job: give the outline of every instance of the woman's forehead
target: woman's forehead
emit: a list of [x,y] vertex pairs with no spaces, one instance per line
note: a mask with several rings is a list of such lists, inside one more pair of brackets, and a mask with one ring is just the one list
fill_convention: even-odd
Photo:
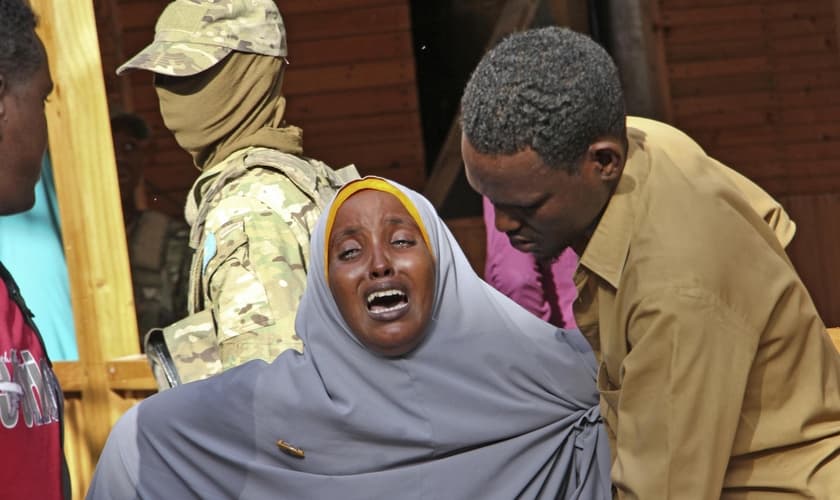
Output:
[[419,229],[419,225],[400,201],[394,196],[388,193],[372,190],[365,190],[354,194],[350,197],[338,208],[329,241],[335,241],[342,238],[346,235],[383,227],[411,227]]
[[362,219],[365,215],[374,215],[381,214],[383,210],[402,215],[412,218],[408,211],[399,200],[393,194],[381,191],[370,189],[366,189],[352,194],[338,209],[336,215],[336,223],[340,220],[350,221]]

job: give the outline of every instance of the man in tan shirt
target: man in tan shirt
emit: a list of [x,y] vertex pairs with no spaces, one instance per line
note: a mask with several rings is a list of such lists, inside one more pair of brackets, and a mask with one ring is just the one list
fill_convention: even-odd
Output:
[[496,205],[496,224],[517,248],[549,260],[571,245],[581,256],[575,279],[579,292],[574,317],[601,362],[598,378],[603,418],[611,435],[613,454],[612,478],[617,497],[649,499],[776,498],[840,498],[840,360],[806,290],[784,251],[795,229],[782,209],[761,189],[713,159],[682,132],[659,122],[626,117],[617,70],[607,54],[589,38],[564,29],[544,28],[511,36],[483,58],[468,84],[462,102],[462,151],[470,184]]

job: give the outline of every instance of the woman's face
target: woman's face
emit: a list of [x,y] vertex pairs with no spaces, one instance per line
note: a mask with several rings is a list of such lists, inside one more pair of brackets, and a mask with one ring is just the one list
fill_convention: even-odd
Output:
[[4,75],[0,75],[0,110],[2,117],[0,144],[0,214],[12,214],[30,209],[35,202],[34,188],[40,176],[42,159],[47,145],[47,126],[44,110],[44,103],[53,86],[46,58],[44,58],[40,68],[32,75],[21,81],[10,80]]
[[390,194],[373,190],[363,190],[353,195],[338,209],[328,244],[328,282],[341,314],[361,343],[371,350],[386,356],[398,356],[409,352],[421,342],[430,318],[434,296],[434,261],[417,224],[397,198]]

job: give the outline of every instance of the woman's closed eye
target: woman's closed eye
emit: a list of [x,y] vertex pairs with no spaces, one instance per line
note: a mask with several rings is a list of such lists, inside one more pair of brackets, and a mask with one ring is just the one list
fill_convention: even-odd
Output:
[[345,245],[340,247],[337,253],[338,259],[342,261],[347,261],[352,259],[358,256],[361,252],[361,247],[357,245]]
[[405,228],[398,228],[391,234],[390,241],[391,245],[397,248],[407,248],[415,246],[418,240],[417,235],[409,229]]
[[406,238],[395,238],[391,240],[391,244],[399,248],[404,248],[413,247],[416,243],[416,239]]

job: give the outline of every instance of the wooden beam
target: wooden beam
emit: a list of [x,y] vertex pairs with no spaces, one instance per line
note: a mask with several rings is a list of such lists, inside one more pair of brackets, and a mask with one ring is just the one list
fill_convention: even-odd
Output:
[[834,46],[835,50],[838,52],[837,55],[840,56],[840,0],[834,0],[834,23],[836,31],[836,36]]
[[[460,115],[456,114],[425,187],[424,194],[438,210],[442,207],[450,190],[462,168],[462,162],[460,150],[461,131],[460,126]],[[530,26],[539,5],[539,0],[507,0],[501,10],[499,18],[487,44],[488,50],[494,46],[506,35],[526,29]]]
[[589,18],[590,14],[588,0],[546,0],[549,4],[551,14],[555,23],[560,26],[565,26],[575,31],[583,33],[590,33]]
[[105,363],[111,359],[139,352],[138,340],[124,230],[101,64],[92,0],[31,0],[32,7],[39,17],[39,34],[46,47],[55,88],[46,109],[52,161],[54,166],[80,358],[83,376],[78,377],[83,405],[80,411],[84,422],[75,422],[80,441],[72,443],[78,463],[72,463],[76,493],[85,487],[112,424],[124,408],[110,389]]

